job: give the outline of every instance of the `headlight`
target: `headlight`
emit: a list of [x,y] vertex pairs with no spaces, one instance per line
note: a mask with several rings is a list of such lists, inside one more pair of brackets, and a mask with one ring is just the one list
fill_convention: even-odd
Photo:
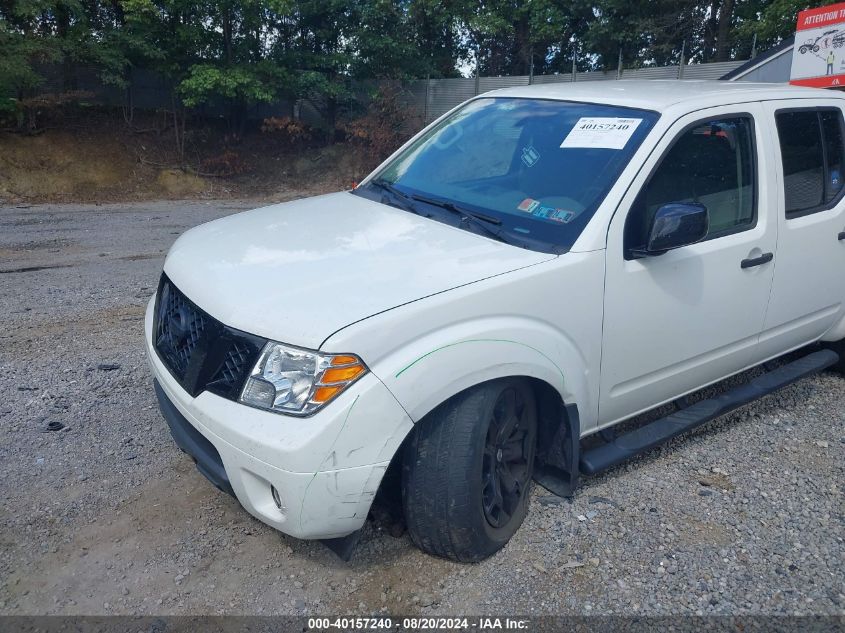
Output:
[[265,346],[242,391],[239,402],[262,409],[299,416],[312,414],[333,399],[368,370],[357,356],[349,354],[336,355],[324,354],[296,348],[270,341]]

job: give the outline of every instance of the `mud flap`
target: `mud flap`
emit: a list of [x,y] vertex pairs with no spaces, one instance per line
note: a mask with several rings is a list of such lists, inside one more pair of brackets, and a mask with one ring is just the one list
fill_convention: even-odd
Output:
[[579,482],[580,438],[580,418],[576,405],[561,405],[561,423],[555,442],[559,450],[552,451],[554,458],[539,465],[534,475],[534,480],[553,494],[563,497],[573,497]]
[[339,558],[345,562],[350,560],[361,537],[362,528],[344,537],[329,539],[322,539],[321,543],[336,554]]

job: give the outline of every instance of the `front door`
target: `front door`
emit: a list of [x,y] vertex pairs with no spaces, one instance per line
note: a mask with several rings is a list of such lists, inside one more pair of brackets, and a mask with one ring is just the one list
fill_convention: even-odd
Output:
[[[761,123],[763,113],[761,104],[743,104],[700,111],[682,118],[665,135],[644,166],[611,222],[608,235],[599,422],[602,427],[673,399],[739,371],[754,363],[758,337],[762,329],[772,284],[777,233],[772,189],[761,186],[760,174],[772,172],[770,137]],[[650,221],[659,207],[672,202],[698,202],[708,207],[710,229],[704,241],[655,256],[638,257],[630,251],[644,247]]]

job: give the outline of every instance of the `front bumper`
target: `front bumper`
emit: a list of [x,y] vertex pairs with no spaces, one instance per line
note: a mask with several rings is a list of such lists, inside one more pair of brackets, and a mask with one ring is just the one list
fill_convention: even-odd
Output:
[[[362,527],[384,473],[393,455],[413,425],[408,415],[377,377],[371,374],[364,376],[325,408],[310,418],[297,418],[259,410],[204,392],[193,398],[181,388],[160,360],[152,345],[152,322],[153,304],[151,300],[145,319],[146,350],[162,410],[180,447],[194,457],[201,472],[219,488],[234,495],[246,510],[260,520],[287,534],[304,539],[329,539],[347,535]],[[272,496],[271,486],[277,490],[282,504],[280,509]]]
[[181,450],[191,456],[194,460],[198,470],[218,489],[230,495],[235,496],[235,494],[219,453],[212,443],[194,428],[166,396],[158,381],[154,378],[154,390],[158,400],[160,412],[169,426],[172,437]]

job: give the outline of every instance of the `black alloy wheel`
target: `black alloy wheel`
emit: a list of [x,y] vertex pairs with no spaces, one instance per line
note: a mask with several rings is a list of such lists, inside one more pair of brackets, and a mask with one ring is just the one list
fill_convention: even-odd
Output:
[[535,449],[536,424],[534,420],[526,420],[526,405],[524,393],[511,387],[502,392],[494,405],[486,436],[482,468],[482,504],[485,518],[493,528],[501,528],[509,522],[519,507],[530,482]]
[[409,534],[416,545],[428,553],[463,562],[479,562],[502,548],[518,529],[527,514],[535,457],[538,422],[536,401],[530,381],[517,377],[494,380],[474,386],[448,400],[418,423],[403,447],[402,469],[403,507]]

